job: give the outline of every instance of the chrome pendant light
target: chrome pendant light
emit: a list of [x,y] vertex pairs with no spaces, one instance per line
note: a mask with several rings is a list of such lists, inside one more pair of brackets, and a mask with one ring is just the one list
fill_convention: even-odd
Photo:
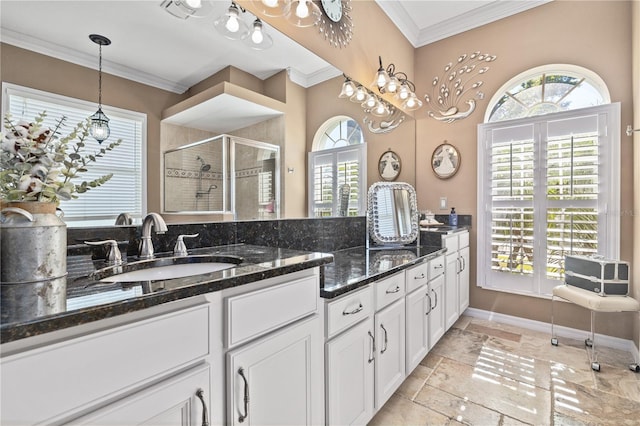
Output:
[[99,142],[97,143],[101,143],[109,137],[110,133],[109,125],[108,124],[109,120],[103,112],[101,108],[101,95],[102,73],[102,46],[111,44],[111,41],[107,38],[101,35],[95,34],[90,34],[89,37],[93,42],[99,45],[99,74],[98,87],[99,91],[98,96],[98,110],[90,118],[91,123],[90,132],[91,136]]

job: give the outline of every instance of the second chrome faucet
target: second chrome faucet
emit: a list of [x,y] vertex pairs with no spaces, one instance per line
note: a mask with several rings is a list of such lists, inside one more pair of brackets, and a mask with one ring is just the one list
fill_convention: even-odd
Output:
[[164,234],[168,229],[166,224],[162,217],[157,213],[151,212],[144,218],[142,226],[142,233],[139,254],[139,259],[150,259],[154,258],[154,250],[151,235],[151,228],[155,228],[155,233],[160,234]]

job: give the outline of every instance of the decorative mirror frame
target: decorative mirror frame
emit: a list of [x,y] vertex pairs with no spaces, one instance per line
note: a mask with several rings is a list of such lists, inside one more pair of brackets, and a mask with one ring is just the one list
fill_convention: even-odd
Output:
[[389,149],[383,153],[379,159],[378,164],[378,171],[381,178],[386,181],[395,181],[398,177],[402,169],[400,157],[393,151]]
[[461,157],[458,149],[446,141],[434,149],[431,159],[431,167],[436,176],[441,179],[448,179],[454,176],[460,168],[461,161]]
[[[410,184],[402,182],[393,183],[385,182],[377,182],[370,186],[368,193],[367,225],[370,237],[377,244],[383,245],[396,244],[406,245],[415,242],[419,236],[419,227],[416,190]],[[405,235],[393,236],[388,236],[380,234],[380,226],[378,210],[377,194],[381,189],[390,190],[407,190],[409,194],[409,204],[410,212],[411,232]]]

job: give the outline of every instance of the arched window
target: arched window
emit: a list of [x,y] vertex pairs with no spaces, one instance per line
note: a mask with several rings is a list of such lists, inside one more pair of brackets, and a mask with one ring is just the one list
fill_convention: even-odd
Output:
[[606,84],[595,73],[580,67],[564,65],[549,65],[527,71],[508,81],[492,98],[485,115],[486,123],[478,127],[478,219],[477,282],[479,287],[533,295],[548,295],[564,278],[564,260],[566,255],[599,255],[609,258],[618,258],[620,229],[620,103],[611,104]]
[[362,129],[355,120],[347,116],[336,116],[328,120],[320,126],[314,137],[312,151],[309,155],[309,202],[309,216],[313,217],[334,216],[354,216],[364,214],[366,193],[366,146]]
[[598,75],[587,69],[577,66],[562,64],[539,66],[516,76],[503,85],[496,93],[491,100],[485,116],[485,122],[494,122],[518,118],[528,117],[610,103],[610,97],[605,83]]

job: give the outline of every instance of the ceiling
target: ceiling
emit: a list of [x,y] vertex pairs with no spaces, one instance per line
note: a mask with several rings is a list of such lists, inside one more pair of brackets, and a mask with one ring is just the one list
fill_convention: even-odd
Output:
[[[162,0],[95,1],[91,0],[75,1],[0,0],[0,39],[4,42],[91,68],[97,69],[98,46],[89,40],[88,35],[92,33],[102,34],[111,39],[112,44],[103,48],[103,68],[105,72],[181,94],[189,87],[229,65],[236,67],[263,79],[288,68],[291,80],[305,88],[341,74],[337,69],[266,24],[265,29],[274,39],[273,47],[264,51],[255,51],[239,41],[228,40],[216,32],[212,24],[214,18],[224,13],[230,4],[229,0],[214,0],[212,17],[180,19],[168,14],[161,5]],[[418,47],[510,15],[544,3],[549,0],[375,0],[414,46]],[[250,24],[254,18],[250,13],[243,13],[243,18]]]

